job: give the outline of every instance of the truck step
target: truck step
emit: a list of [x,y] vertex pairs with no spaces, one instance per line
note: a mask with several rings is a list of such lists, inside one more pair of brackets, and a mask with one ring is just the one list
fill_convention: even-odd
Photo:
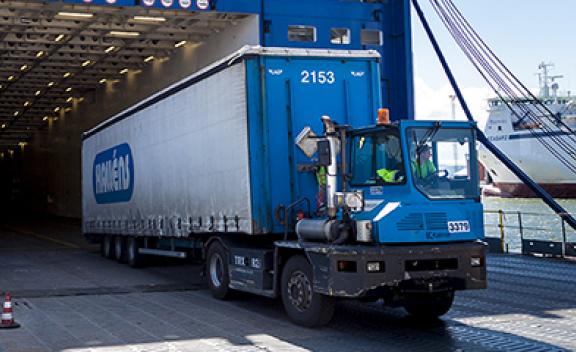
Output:
[[143,248],[139,248],[139,253],[148,255],[152,255],[170,257],[179,258],[183,259],[187,257],[187,253],[185,252],[177,251],[165,250],[155,249]]

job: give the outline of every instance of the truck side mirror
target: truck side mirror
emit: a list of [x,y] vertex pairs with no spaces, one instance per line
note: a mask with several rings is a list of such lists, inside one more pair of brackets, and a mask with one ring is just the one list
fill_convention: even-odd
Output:
[[330,142],[327,140],[321,140],[317,142],[318,165],[321,166],[327,166],[331,165],[331,153]]

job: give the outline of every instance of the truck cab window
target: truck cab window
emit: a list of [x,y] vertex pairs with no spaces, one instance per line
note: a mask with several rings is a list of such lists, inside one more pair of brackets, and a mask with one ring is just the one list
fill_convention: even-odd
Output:
[[399,138],[397,135],[386,132],[378,132],[363,135],[359,135],[352,138],[352,158],[351,163],[352,171],[352,184],[357,185],[396,184],[404,183],[405,179],[405,174]]
[[410,129],[407,137],[411,139],[410,150],[410,165],[413,181],[416,187],[429,198],[445,199],[462,198],[473,198],[479,196],[479,190],[477,172],[477,165],[469,163],[471,153],[475,153],[474,146],[469,142],[473,140],[472,130],[442,129],[432,133],[427,129]]

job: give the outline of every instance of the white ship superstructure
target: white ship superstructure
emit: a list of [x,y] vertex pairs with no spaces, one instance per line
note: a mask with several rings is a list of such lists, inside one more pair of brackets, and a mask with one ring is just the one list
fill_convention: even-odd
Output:
[[[576,137],[573,132],[576,128],[576,96],[572,96],[569,92],[564,94],[559,92],[559,86],[556,80],[562,76],[549,76],[549,64],[541,63],[540,68],[540,92],[538,98],[551,113],[544,122],[534,117],[542,114],[542,106],[537,103],[535,99],[513,99],[505,100],[494,98],[489,100],[489,117],[484,131],[487,137],[526,173],[555,197],[564,198],[576,198],[576,174],[566,161],[574,160],[574,153]],[[503,196],[531,197],[533,193],[497,159],[482,146],[479,151],[481,163],[485,166],[490,177]]]

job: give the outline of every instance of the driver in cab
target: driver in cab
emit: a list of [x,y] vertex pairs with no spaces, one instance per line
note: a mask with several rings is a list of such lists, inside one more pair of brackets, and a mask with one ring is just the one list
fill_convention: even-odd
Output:
[[412,168],[414,173],[417,178],[423,180],[432,175],[436,173],[437,169],[431,159],[431,149],[428,145],[424,145],[417,148],[417,159],[412,161]]

